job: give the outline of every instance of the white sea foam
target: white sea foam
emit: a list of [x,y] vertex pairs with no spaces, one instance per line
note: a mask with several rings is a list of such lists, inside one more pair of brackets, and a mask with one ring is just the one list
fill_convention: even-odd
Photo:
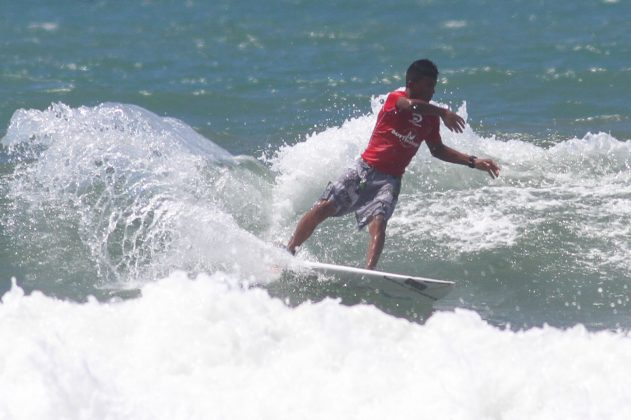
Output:
[[[19,165],[9,187],[9,194],[15,202],[14,214],[6,216],[24,255],[37,254],[36,249],[43,248],[42,254],[53,260],[47,264],[57,266],[53,261],[67,258],[58,253],[69,247],[87,251],[102,280],[126,282],[153,278],[174,268],[196,271],[233,270],[265,281],[265,272],[260,267],[279,253],[252,233],[258,221],[267,217],[267,199],[264,195],[266,181],[259,173],[258,163],[245,157],[234,157],[178,120],[159,117],[139,107],[121,104],[105,104],[95,107],[71,108],[62,104],[54,104],[47,111],[20,110],[15,113],[3,142]],[[68,235],[63,241],[58,238]]]
[[518,332],[493,328],[471,311],[438,312],[423,326],[390,317],[370,306],[345,307],[332,300],[290,308],[259,289],[241,289],[237,278],[220,273],[191,280],[181,271],[142,288],[142,299],[105,304],[92,301],[82,304],[58,301],[36,293],[26,297],[17,286],[4,296],[0,309],[0,405],[0,418],[15,419],[103,418],[114,419],[267,419],[290,418],[313,419],[396,419],[448,417],[454,419],[629,419],[631,414],[627,391],[631,385],[631,338],[625,333],[603,332],[591,333],[579,326],[564,331],[547,327]]
[[442,22],[442,26],[448,29],[461,29],[466,27],[467,25],[467,21],[465,20],[450,20]]
[[[12,210],[3,216],[3,228],[15,240],[16,258],[25,258],[28,269],[25,287],[59,294],[80,284],[93,286],[66,295],[80,299],[97,286],[111,287],[114,280],[134,287],[139,279],[151,281],[179,268],[190,273],[225,271],[251,282],[266,283],[278,276],[270,266],[284,264],[289,257],[262,239],[287,240],[298,217],[365,147],[383,97],[373,99],[373,112],[283,147],[268,161],[272,171],[250,157],[233,157],[180,122],[159,117],[137,107],[118,104],[73,109],[58,104],[45,111],[17,111],[4,141],[17,165],[14,175],[6,179]],[[493,180],[483,172],[434,160],[424,146],[407,170],[397,211],[389,223],[389,242],[382,259],[383,269],[464,281],[444,307],[482,308],[482,316],[498,324],[514,319],[503,315],[525,304],[551,311],[537,316],[525,314],[521,325],[538,325],[547,321],[569,326],[581,321],[596,328],[626,325],[609,306],[626,309],[624,281],[631,269],[628,239],[631,196],[629,163],[631,144],[602,133],[559,142],[551,147],[523,141],[480,137],[469,125],[461,135],[442,130],[444,142],[460,151],[495,158],[503,168],[500,178]],[[356,265],[365,251],[365,241],[352,234],[352,218],[327,222],[301,251],[311,259]],[[518,291],[493,308],[485,300],[499,284]],[[566,303],[599,309],[598,314],[566,314]],[[554,288],[544,303],[537,294],[547,287]],[[482,294],[471,290],[474,279]],[[457,112],[467,118],[465,104]],[[594,282],[605,291],[596,295]],[[529,272],[533,260],[538,268]]]
[[330,128],[321,133],[312,133],[303,141],[296,144],[281,147],[270,161],[272,170],[278,173],[274,189],[274,214],[276,223],[286,222],[288,218],[307,208],[313,203],[329,180],[337,178],[359,155],[362,151],[370,134],[375,121],[375,116],[371,114],[346,121],[341,127]]
[[[628,273],[629,250],[625,227],[631,215],[631,141],[621,141],[605,133],[587,134],[582,138],[569,139],[547,147],[517,139],[505,140],[481,137],[468,125],[462,134],[451,133],[442,126],[441,131],[444,143],[462,152],[495,159],[502,168],[501,176],[494,180],[484,173],[433,159],[426,147],[422,147],[407,169],[398,208],[389,224],[389,233],[404,238],[407,244],[430,239],[453,255],[512,247],[546,225],[558,224],[578,239],[612,237],[614,246],[606,246],[597,253],[578,255],[578,264],[615,266]],[[274,191],[275,216],[280,225],[291,225],[293,220],[313,203],[329,180],[334,180],[365,148],[384,96],[373,99],[372,113],[347,121],[341,126],[314,133],[301,142],[280,149],[271,160],[272,167],[278,174]],[[467,119],[466,103],[457,110],[460,115]],[[566,246],[560,240],[558,246]]]
[[[233,157],[179,122],[158,117],[141,109],[118,104],[73,109],[59,105],[45,111],[18,111],[4,140],[18,165],[8,189],[17,205],[9,228],[21,229],[15,239],[40,239],[60,265],[63,261],[41,230],[31,230],[32,217],[39,217],[38,229],[53,223],[55,236],[74,229],[97,263],[128,280],[140,276],[149,280],[138,299],[108,303],[59,301],[35,292],[26,297],[15,285],[0,307],[0,419],[106,418],[174,419],[379,418],[449,417],[456,419],[546,419],[550,418],[631,419],[626,390],[631,386],[631,339],[626,332],[589,332],[580,325],[564,330],[545,327],[516,332],[493,327],[471,311],[437,312],[422,326],[388,316],[372,305],[345,306],[332,299],[290,307],[261,289],[245,289],[243,283],[262,281],[279,254],[252,232],[291,229],[296,216],[314,200],[329,179],[333,179],[365,148],[381,98],[374,98],[373,112],[280,149],[269,162],[278,177],[268,185],[269,172],[250,159]],[[399,208],[389,227],[396,253],[428,240],[441,258],[515,247],[526,238],[545,253],[567,248],[572,265],[629,272],[630,144],[601,133],[568,140],[548,148],[517,140],[504,141],[480,137],[469,127],[460,135],[445,132],[444,142],[460,150],[498,160],[504,169],[496,181],[485,174],[434,160],[424,147],[408,169]],[[511,320],[519,317],[520,306],[537,308],[565,302],[568,309],[593,304],[592,317],[600,307],[624,311],[629,302],[618,287],[610,291],[605,278],[597,288],[560,285],[542,300],[531,295],[501,296]],[[465,282],[459,282],[456,293],[471,307],[490,305]],[[177,269],[210,272],[192,278]],[[458,112],[466,117],[465,105]]]
[[35,22],[28,25],[28,29],[35,30],[40,30],[48,32],[56,32],[59,28],[59,23],[55,22]]

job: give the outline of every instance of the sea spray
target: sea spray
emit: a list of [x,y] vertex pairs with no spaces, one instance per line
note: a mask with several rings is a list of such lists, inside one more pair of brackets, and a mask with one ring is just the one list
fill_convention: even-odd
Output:
[[[57,104],[45,111],[17,111],[3,144],[11,151],[13,173],[1,179],[8,198],[2,224],[17,253],[11,262],[23,287],[81,300],[103,288],[130,288],[180,268],[191,273],[222,271],[234,272],[254,284],[266,284],[278,277],[278,266],[287,255],[273,245],[287,241],[299,217],[318,197],[323,187],[360,153],[367,141],[382,97],[373,99],[373,112],[311,135],[293,145],[285,145],[261,163],[248,156],[234,157],[177,120],[162,118],[138,107],[116,104],[75,108]],[[561,327],[581,322],[593,329],[631,326],[627,313],[629,264],[628,225],[630,210],[629,170],[630,144],[602,132],[547,145],[479,136],[469,125],[462,135],[442,129],[445,144],[468,153],[495,158],[503,168],[500,178],[492,179],[483,172],[433,159],[423,145],[407,171],[398,207],[389,224],[387,242],[379,269],[456,281],[455,291],[435,305],[439,309],[471,308],[496,325],[536,326],[547,322]],[[361,267],[368,241],[364,232],[356,232],[352,217],[328,220],[301,249],[301,258]],[[314,293],[297,290],[298,300],[321,299],[332,288],[315,283]],[[457,111],[467,117],[465,103]]]
[[[380,268],[387,271],[417,274],[456,281],[458,286],[446,300],[437,303],[438,307],[463,306],[477,309],[487,318],[504,325],[511,319],[531,325],[541,325],[542,320],[555,319],[562,325],[578,320],[594,327],[627,325],[628,317],[619,317],[630,305],[627,291],[631,256],[628,238],[631,218],[631,142],[619,140],[606,133],[587,133],[583,138],[572,138],[552,144],[529,142],[519,138],[481,137],[468,125],[464,133],[455,135],[441,126],[443,143],[460,151],[496,160],[502,168],[500,178],[492,179],[484,172],[439,161],[423,145],[406,171],[397,209],[389,222],[387,243],[380,261]],[[285,237],[289,236],[299,216],[315,202],[328,181],[335,179],[366,147],[379,107],[385,95],[373,99],[372,113],[349,120],[341,125],[310,134],[297,144],[283,146],[269,159],[271,169],[277,172],[274,190],[274,221]],[[349,265],[360,265],[366,251],[367,235],[355,231],[353,217],[327,220],[303,246],[305,255],[320,261]],[[467,107],[464,103],[457,111],[467,118]]]
[[[258,174],[262,171],[247,158],[235,157],[175,119],[159,117],[139,107],[120,104],[105,104],[95,107],[71,108],[62,104],[54,104],[46,111],[20,110],[15,113],[3,142],[16,166],[14,173],[8,180],[7,190],[11,201],[11,212],[4,215],[4,225],[14,238],[23,266],[30,266],[33,258],[41,258],[41,270],[28,268],[25,279],[32,287],[44,290],[59,289],[59,285],[50,284],[56,277],[67,284],[66,294],[77,297],[96,286],[119,287],[150,279],[176,268],[193,271],[238,270],[264,281],[266,276],[260,273],[260,264],[276,251],[238,224],[251,228],[256,225],[252,220],[266,220],[265,179]],[[239,258],[244,254],[256,258]]]

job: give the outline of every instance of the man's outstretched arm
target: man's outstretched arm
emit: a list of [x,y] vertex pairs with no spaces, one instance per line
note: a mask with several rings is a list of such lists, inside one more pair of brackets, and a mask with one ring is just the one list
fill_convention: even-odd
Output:
[[428,143],[428,146],[432,155],[437,158],[447,162],[470,166],[480,170],[486,171],[493,178],[499,177],[500,168],[492,159],[480,159],[476,157],[464,154],[443,144],[442,142],[438,143]]

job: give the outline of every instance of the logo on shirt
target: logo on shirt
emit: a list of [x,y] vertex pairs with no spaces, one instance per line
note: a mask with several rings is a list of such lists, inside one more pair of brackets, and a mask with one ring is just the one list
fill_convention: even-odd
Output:
[[412,124],[418,127],[420,127],[422,123],[423,119],[423,116],[420,114],[413,113],[412,115],[412,119],[408,121]]
[[391,129],[390,133],[400,140],[406,148],[407,147],[413,147],[418,148],[420,145],[420,141],[419,143],[415,142],[416,136],[416,135],[411,132],[410,132],[406,135],[404,135],[398,132],[394,129]]

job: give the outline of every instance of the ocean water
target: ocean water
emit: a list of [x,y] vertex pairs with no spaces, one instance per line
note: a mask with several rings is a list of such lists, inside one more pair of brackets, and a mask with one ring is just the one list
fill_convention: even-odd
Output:
[[[280,418],[631,419],[627,390],[631,384],[631,68],[630,3],[624,0],[562,2],[542,1],[289,1],[30,1],[0,3],[0,327],[0,419],[276,419]],[[385,94],[404,85],[403,74],[411,60],[433,58],[441,73],[434,101],[458,112],[468,123],[464,134],[442,131],[444,143],[464,152],[494,158],[503,169],[499,178],[431,158],[424,145],[407,170],[379,269],[455,281],[454,291],[431,307],[403,307],[382,296],[361,296],[354,286],[335,279],[279,273],[278,267],[293,263],[276,245],[287,240],[301,214],[365,147]],[[324,262],[362,266],[368,239],[350,217],[327,221],[303,247],[298,256]]]

